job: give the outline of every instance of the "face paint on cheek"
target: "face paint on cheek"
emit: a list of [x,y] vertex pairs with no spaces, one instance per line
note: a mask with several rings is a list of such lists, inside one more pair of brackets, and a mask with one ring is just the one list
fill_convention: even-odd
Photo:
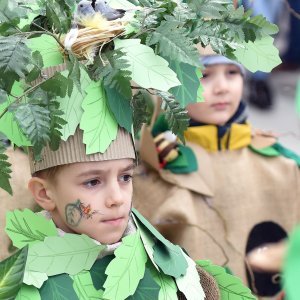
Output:
[[100,211],[94,210],[91,209],[91,205],[90,204],[86,206],[81,202],[80,203],[80,209],[82,214],[82,218],[83,217],[87,219],[93,218],[92,217],[93,215],[99,213],[99,212]]
[[78,226],[83,216],[82,217],[82,212],[80,207],[81,201],[79,200],[75,201],[77,202],[67,204],[65,207],[65,212],[66,222],[70,225],[74,227]]
[[100,212],[96,210],[92,210],[90,204],[86,205],[83,203],[78,199],[77,201],[73,203],[67,204],[65,208],[65,212],[66,222],[70,225],[74,227],[78,226],[83,218],[87,219],[91,219],[94,214],[100,213]]

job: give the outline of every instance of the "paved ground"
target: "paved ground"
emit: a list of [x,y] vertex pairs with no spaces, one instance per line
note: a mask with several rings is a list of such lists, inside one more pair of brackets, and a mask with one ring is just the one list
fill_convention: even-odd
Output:
[[271,74],[270,82],[274,96],[274,104],[272,108],[268,110],[261,110],[249,105],[250,115],[250,122],[256,127],[267,130],[272,130],[281,134],[279,141],[284,145],[300,155],[300,115],[297,115],[295,105],[295,93],[297,80],[300,80],[300,71],[298,72],[283,72]]

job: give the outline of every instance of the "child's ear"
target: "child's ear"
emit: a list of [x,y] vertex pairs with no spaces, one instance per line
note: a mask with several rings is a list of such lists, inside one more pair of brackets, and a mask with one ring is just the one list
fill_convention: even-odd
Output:
[[48,211],[52,211],[54,210],[56,206],[54,200],[53,200],[51,195],[52,195],[51,191],[49,189],[49,185],[46,180],[43,179],[38,177],[32,177],[29,181],[28,185],[28,189],[29,189],[38,205],[42,207],[44,209]]

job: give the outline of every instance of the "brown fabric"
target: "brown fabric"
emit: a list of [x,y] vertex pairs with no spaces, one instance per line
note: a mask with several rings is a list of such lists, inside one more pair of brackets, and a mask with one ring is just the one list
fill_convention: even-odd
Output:
[[165,170],[158,171],[147,169],[134,177],[134,206],[169,240],[184,247],[193,259],[210,259],[216,264],[222,265],[228,261],[228,265],[234,274],[245,280],[244,255],[249,232],[257,224],[264,221],[274,221],[289,232],[299,220],[300,182],[299,169],[294,161],[283,157],[265,157],[245,148],[238,150],[209,153],[195,144],[187,143],[194,151],[198,160],[199,171],[189,174],[177,175]]
[[199,267],[197,267],[197,270],[200,277],[200,281],[202,286],[205,293],[205,300],[217,300],[221,299],[219,290],[218,285],[213,276],[212,276],[207,272],[203,269]]
[[252,133],[252,137],[251,146],[257,149],[263,149],[261,148],[269,147],[273,145],[277,142],[277,137],[274,133],[270,132],[266,132],[258,129],[254,129]]
[[5,154],[7,154],[9,158],[9,161],[12,165],[12,171],[11,178],[10,182],[13,188],[13,196],[11,196],[7,193],[4,190],[0,189],[0,261],[9,256],[10,254],[8,249],[11,243],[9,239],[4,230],[5,228],[6,212],[10,210],[28,208],[33,209],[36,205],[30,193],[27,188],[28,181],[31,178],[27,156],[19,150],[8,149]]
[[[203,269],[198,266],[197,265],[197,269],[200,279],[201,285],[204,291],[205,295],[205,300],[219,300],[221,299],[219,290],[218,285],[213,276],[212,276],[207,272]],[[179,291],[178,290],[177,295],[177,296],[179,300],[187,300],[183,293]]]
[[131,158],[135,159],[135,151],[133,143],[132,136],[127,132],[123,129],[119,127],[118,133],[116,138],[110,145],[104,153],[98,153],[87,155],[86,152],[85,146],[83,143],[83,131],[78,128],[73,136],[70,136],[66,142],[61,141],[58,151],[52,151],[49,146],[45,147],[42,152],[41,157],[42,157],[41,161],[34,161],[32,152],[30,151],[29,153],[31,173],[32,173],[52,167],[67,164],[81,162],[87,162],[109,160],[127,158]]

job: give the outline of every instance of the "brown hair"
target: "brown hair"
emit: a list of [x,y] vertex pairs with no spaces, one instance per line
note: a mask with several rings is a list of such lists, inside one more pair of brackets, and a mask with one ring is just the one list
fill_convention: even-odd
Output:
[[44,179],[50,180],[51,182],[55,182],[55,179],[57,175],[65,165],[59,165],[57,166],[56,166],[39,171],[38,171],[33,174],[32,173],[32,177],[38,177]]

